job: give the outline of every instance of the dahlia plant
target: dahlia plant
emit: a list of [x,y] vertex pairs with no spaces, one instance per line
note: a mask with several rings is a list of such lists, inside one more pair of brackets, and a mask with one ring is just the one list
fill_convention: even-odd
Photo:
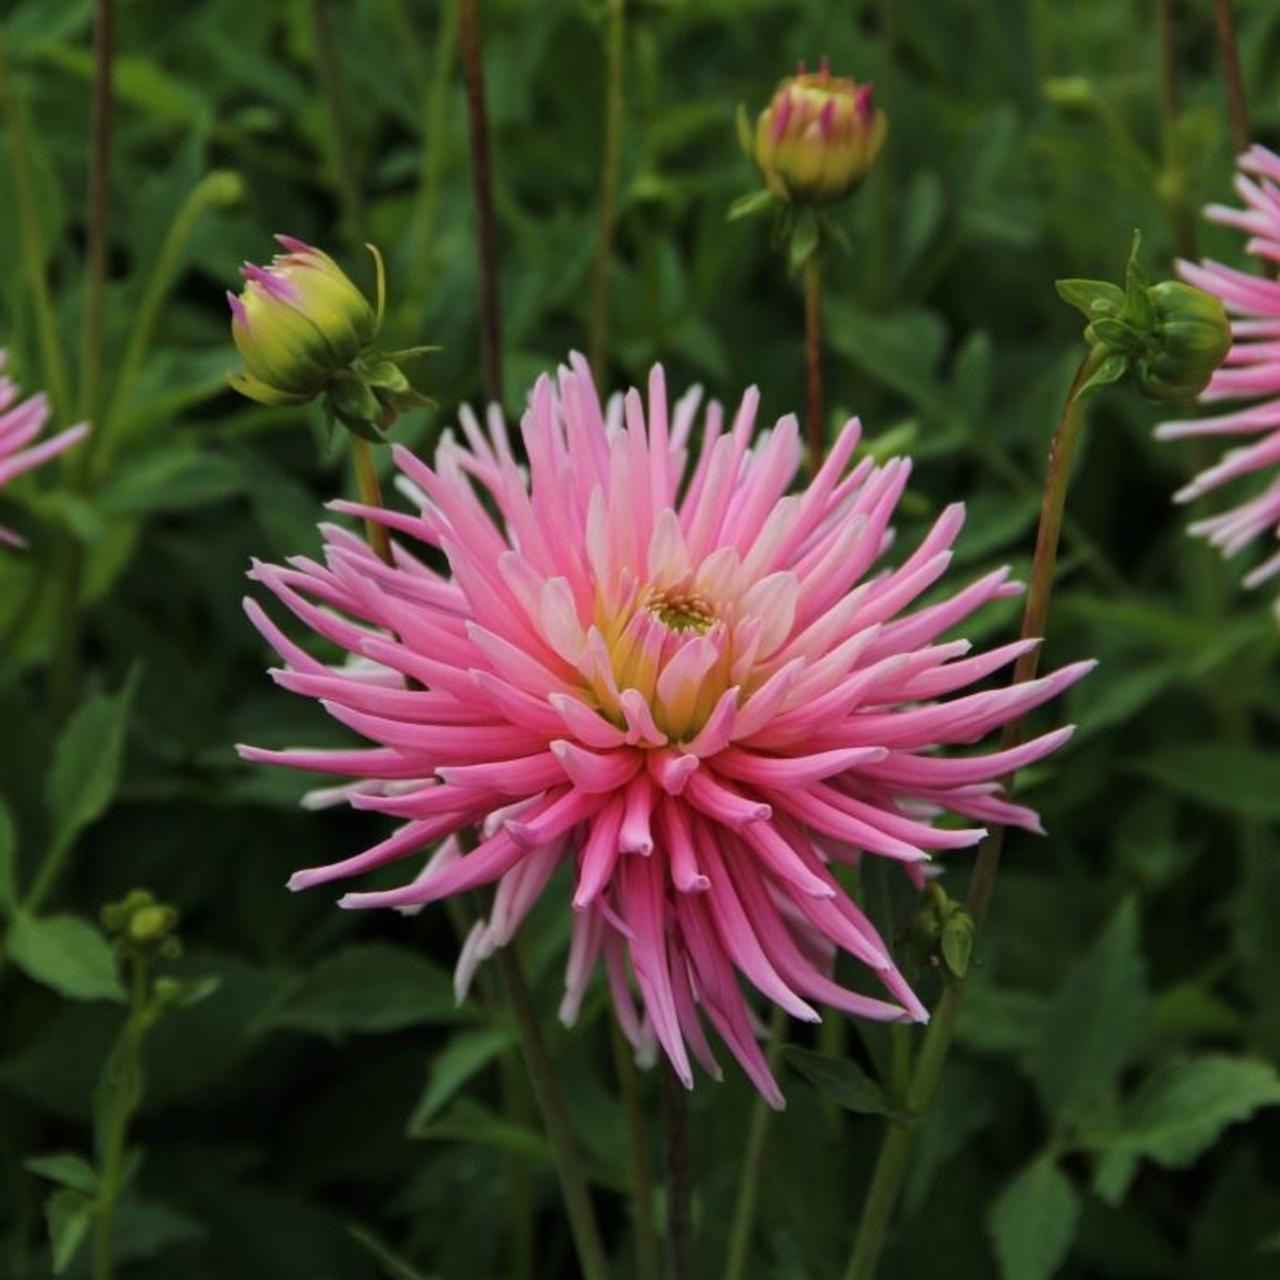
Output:
[[[7,353],[0,348],[0,489],[21,474],[36,468],[72,447],[87,434],[89,427],[84,424],[73,426],[39,444],[32,444],[48,422],[51,412],[48,397],[42,392],[20,402],[21,387],[2,372],[7,365]],[[0,542],[22,547],[24,541],[11,530],[0,527]]]
[[[1177,502],[1191,502],[1234,481],[1259,473],[1270,476],[1261,491],[1223,513],[1192,522],[1190,530],[1230,557],[1266,534],[1280,538],[1280,357],[1280,284],[1210,260],[1198,264],[1179,262],[1179,273],[1187,280],[1219,298],[1233,317],[1231,346],[1223,368],[1215,374],[1200,398],[1204,404],[1245,400],[1252,402],[1215,416],[1165,422],[1155,430],[1162,441],[1193,437],[1256,437],[1256,442],[1228,451],[1220,461],[1199,474],[1175,495]],[[1258,145],[1240,155],[1235,186],[1245,208],[1211,205],[1204,211],[1209,220],[1239,229],[1248,235],[1247,249],[1268,264],[1280,259],[1280,156]],[[1245,587],[1256,587],[1280,572],[1280,550],[1262,559],[1244,578]]]
[[[494,883],[493,908],[465,940],[456,975],[460,994],[484,956],[507,943],[560,866],[569,868],[574,922],[561,1018],[572,1024],[592,974],[603,960],[619,1022],[642,1058],[659,1044],[682,1082],[692,1085],[691,1057],[718,1076],[704,1016],[773,1106],[783,1100],[764,1058],[739,977],[798,1019],[816,1022],[818,1004],[875,1020],[925,1020],[928,1014],[833,868],[871,853],[921,876],[937,852],[971,847],[985,836],[981,825],[935,825],[936,815],[1040,829],[1035,813],[1004,798],[997,779],[1061,746],[1072,730],[1058,729],[1005,752],[943,757],[935,748],[972,743],[1072,684],[1093,665],[1083,661],[1014,688],[971,689],[1038,643],[1030,639],[971,655],[969,642],[941,638],[986,603],[1019,592],[1005,568],[911,610],[945,575],[965,511],[950,505],[917,547],[893,568],[884,563],[893,512],[911,471],[906,459],[851,464],[861,428],[851,420],[805,491],[788,494],[802,455],[796,420],[788,415],[753,443],[759,394],[748,390],[729,424],[711,402],[694,446],[700,392],[691,390],[670,411],[661,367],[650,374],[647,403],[635,389],[601,409],[587,363],[575,355],[556,380],[540,378],[521,422],[527,474],[496,410],[485,427],[463,412],[465,443],[445,435],[432,466],[397,445],[394,459],[418,509],[410,515],[336,501],[336,511],[381,522],[402,538],[389,565],[344,528],[324,525],[325,559],[254,565],[251,574],[301,622],[350,656],[336,668],[313,657],[250,599],[246,611],[286,664],[272,676],[364,737],[367,747],[340,750],[239,748],[246,758],[351,778],[314,797],[400,818],[394,834],[347,860],[296,872],[290,888],[316,886],[436,850],[401,888],[345,894],[342,907],[408,909]],[[838,985],[831,972],[837,949],[856,957],[884,988],[880,999]]]

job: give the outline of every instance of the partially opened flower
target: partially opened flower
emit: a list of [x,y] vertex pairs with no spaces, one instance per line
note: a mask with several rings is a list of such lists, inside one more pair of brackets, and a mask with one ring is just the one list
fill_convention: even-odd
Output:
[[[89,430],[85,424],[74,426],[39,444],[33,444],[47,423],[51,412],[47,396],[41,393],[19,403],[20,387],[3,372],[7,362],[7,353],[0,348],[0,489],[18,476],[39,466],[75,445]],[[10,530],[0,527],[0,541],[17,546],[23,545],[21,538]]]
[[[1201,264],[1179,263],[1179,272],[1185,279],[1220,298],[1232,317],[1233,342],[1224,363],[1201,396],[1202,403],[1243,400],[1253,402],[1210,417],[1166,422],[1157,427],[1157,436],[1167,441],[1191,436],[1252,438],[1252,443],[1229,450],[1217,464],[1205,470],[1175,496],[1179,502],[1190,502],[1226,484],[1260,473],[1267,477],[1262,488],[1228,511],[1191,523],[1191,532],[1206,539],[1226,556],[1234,555],[1264,535],[1280,536],[1280,283],[1207,260]],[[1280,262],[1280,156],[1256,145],[1240,156],[1236,187],[1246,207],[1209,206],[1207,218],[1248,233],[1247,250],[1270,262]],[[1255,587],[1280,572],[1279,550],[1265,558],[1245,576],[1245,586]]]
[[[403,539],[389,567],[345,529],[326,525],[324,563],[301,558],[252,572],[301,622],[352,657],[334,668],[311,656],[250,600],[247,612],[287,665],[272,675],[369,741],[362,750],[241,749],[245,757],[353,779],[317,797],[396,816],[403,825],[364,853],[293,875],[294,889],[347,878],[439,846],[423,870],[398,889],[347,894],[342,906],[407,909],[496,882],[491,912],[466,941],[457,976],[463,989],[480,959],[507,942],[560,867],[568,867],[574,918],[562,1018],[571,1023],[602,959],[618,1019],[640,1052],[657,1040],[686,1085],[692,1057],[717,1074],[704,1017],[774,1105],[782,1099],[761,1052],[742,980],[798,1019],[816,1021],[818,1004],[876,1020],[925,1019],[926,1012],[831,866],[874,854],[920,872],[935,851],[968,848],[983,838],[981,827],[932,824],[941,815],[1039,828],[1035,814],[1003,797],[997,778],[1056,749],[1071,733],[1061,728],[1001,754],[941,756],[935,747],[971,743],[1076,681],[1092,664],[1081,662],[1024,685],[969,691],[1036,642],[1018,642],[973,655],[966,641],[941,638],[986,603],[1018,592],[1004,569],[918,604],[945,576],[964,510],[952,505],[896,568],[883,565],[892,514],[911,470],[907,460],[851,463],[860,428],[851,420],[806,491],[787,493],[802,456],[796,421],[788,415],[753,443],[758,394],[749,390],[730,424],[709,404],[695,449],[696,389],[669,410],[661,368],[650,374],[647,403],[633,390],[602,411],[586,363],[576,356],[556,380],[539,379],[521,424],[527,474],[495,412],[484,429],[464,413],[465,445],[446,435],[432,467],[401,447],[394,454],[417,513],[392,513],[339,501],[337,511],[381,520]],[[885,989],[878,999],[836,984],[830,965],[836,947],[859,960]]]

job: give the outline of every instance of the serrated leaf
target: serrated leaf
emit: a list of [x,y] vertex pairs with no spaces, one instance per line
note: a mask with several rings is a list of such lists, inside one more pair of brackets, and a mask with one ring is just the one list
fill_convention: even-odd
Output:
[[455,1035],[436,1057],[431,1068],[426,1087],[408,1123],[407,1132],[413,1137],[424,1128],[471,1078],[497,1057],[510,1049],[514,1043],[513,1035],[504,1028],[487,1028]]
[[258,1031],[288,1029],[331,1037],[384,1032],[429,1022],[454,1022],[468,1020],[471,1012],[457,1006],[449,975],[414,951],[384,943],[348,945],[296,978],[284,991],[276,1004],[265,1012],[255,1026]]
[[1140,949],[1137,909],[1132,899],[1125,900],[1099,941],[1077,963],[1056,995],[1049,1010],[1034,1068],[1045,1105],[1054,1115],[1076,1119],[1109,1100],[1121,1070],[1126,1065],[1144,1029],[1148,1008],[1145,986],[1145,965]]
[[69,915],[57,915],[38,918],[21,911],[13,920],[6,939],[6,950],[11,960],[31,978],[72,999],[83,1000],[107,999],[121,1001],[125,998],[112,949],[100,932],[84,921]]
[[1011,1182],[993,1207],[988,1221],[1002,1280],[1049,1280],[1066,1256],[1074,1235],[1080,1207],[1078,1195],[1071,1183],[1048,1155],[1040,1157]]
[[83,1158],[71,1153],[56,1153],[50,1155],[31,1157],[22,1162],[26,1169],[61,1186],[79,1191],[89,1196],[96,1196],[99,1186],[98,1172]]
[[784,1059],[790,1067],[802,1076],[826,1098],[843,1108],[857,1113],[890,1115],[894,1112],[880,1085],[850,1059],[823,1054],[788,1044],[782,1051]]
[[1163,1064],[1143,1083],[1123,1111],[1117,1131],[1091,1138],[1090,1143],[1143,1156],[1171,1169],[1188,1165],[1205,1152],[1228,1126],[1248,1118],[1261,1108],[1280,1104],[1280,1079],[1273,1064],[1256,1059],[1220,1055],[1178,1060]]

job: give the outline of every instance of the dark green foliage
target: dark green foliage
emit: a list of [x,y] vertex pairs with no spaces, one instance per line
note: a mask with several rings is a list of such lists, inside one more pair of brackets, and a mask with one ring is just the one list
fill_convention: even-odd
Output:
[[[511,1276],[512,1201],[532,1206],[537,1280],[577,1274],[551,1161],[504,1015],[451,995],[456,926],[440,906],[413,918],[336,911],[330,889],[287,894],[288,873],[369,846],[385,829],[373,815],[297,808],[308,780],[240,763],[233,742],[339,744],[339,729],[265,678],[266,651],[239,609],[249,559],[312,553],[322,503],[350,486],[316,411],[249,406],[223,380],[236,363],[222,293],[280,230],[323,244],[370,290],[366,237],[387,255],[387,348],[440,344],[413,376],[439,406],[406,413],[392,438],[423,448],[480,390],[477,287],[464,100],[455,67],[438,118],[427,118],[441,8],[427,0],[358,0],[330,6],[364,227],[349,225],[305,0],[211,0],[192,5],[120,2],[105,396],[91,488],[75,494],[55,467],[4,492],[0,515],[33,545],[0,558],[0,1277],[86,1276],[101,1174],[94,1138],[130,1005],[97,920],[100,907],[143,885],[180,910],[185,953],[153,970],[186,984],[147,1033],[116,1218],[115,1253],[123,1280],[456,1280]],[[1092,405],[1068,512],[1046,661],[1102,660],[1053,716],[1080,724],[1075,741],[1021,783],[1051,834],[1008,840],[987,929],[971,956],[953,937],[947,966],[972,967],[972,985],[934,1115],[924,1118],[882,1274],[895,1280],[1156,1277],[1263,1280],[1280,1269],[1280,892],[1277,631],[1266,605],[1186,531],[1168,496],[1208,459],[1192,446],[1153,443],[1158,410],[1122,389],[1102,388]],[[733,136],[736,104],[757,110],[800,56],[873,80],[893,123],[884,152],[825,255],[826,399],[834,418],[857,410],[875,452],[911,451],[917,464],[897,532],[908,550],[942,505],[963,498],[971,513],[952,571],[965,581],[1007,560],[1026,576],[1049,434],[1080,349],[1079,324],[1052,282],[1115,276],[1136,225],[1153,280],[1171,272],[1170,199],[1228,200],[1231,156],[1209,4],[1175,3],[1183,101],[1173,172],[1162,160],[1152,6],[1040,0],[957,1],[636,0],[627,13],[627,79],[607,382],[637,380],[660,358],[675,388],[699,379],[723,399],[756,381],[769,419],[803,404],[801,296],[760,220],[727,216],[754,177]],[[518,411],[531,378],[587,342],[604,102],[602,5],[482,4],[497,197],[508,411]],[[770,1129],[750,1275],[763,1280],[840,1276],[886,1113],[897,1116],[886,1029],[839,1028],[786,1054],[781,1073],[790,1108]],[[32,187],[65,362],[77,381],[91,57],[88,0],[0,0],[0,42],[28,126]],[[619,1277],[629,1273],[628,1144],[599,989],[571,1032],[556,1023],[569,894],[556,879],[520,943]],[[703,1079],[691,1101],[696,1276],[720,1273],[752,1105],[751,1089],[728,1061],[723,1085]],[[0,345],[29,389],[48,384],[6,122],[0,111]],[[1239,0],[1242,52],[1258,139],[1280,139],[1280,12]],[[58,645],[55,579],[70,537],[84,546],[83,625],[71,716],[58,723],[47,691]],[[973,639],[1011,639],[1019,606],[1007,601],[975,621]],[[1196,223],[1197,252],[1240,263],[1238,236]],[[915,905],[895,876],[889,936],[903,936]],[[960,900],[971,854],[948,854],[946,886]],[[643,1103],[657,1129],[656,1083],[643,1077]]]

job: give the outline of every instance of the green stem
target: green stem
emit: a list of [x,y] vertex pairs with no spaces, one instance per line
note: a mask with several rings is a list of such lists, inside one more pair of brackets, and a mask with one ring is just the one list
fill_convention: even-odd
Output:
[[109,458],[108,438],[118,431],[120,418],[128,404],[148,354],[162,307],[176,279],[185,248],[198,221],[209,207],[227,203],[238,197],[241,185],[237,175],[222,171],[208,173],[193,189],[169,226],[136,311],[136,315],[105,417],[87,444],[105,458]]
[[[379,508],[383,505],[382,496],[371,445],[369,440],[350,432],[352,462],[360,501],[367,506]],[[392,565],[394,560],[386,527],[370,517],[366,517],[365,524],[367,540],[377,556],[386,564]]]
[[551,1146],[580,1267],[585,1280],[608,1280],[609,1272],[598,1230],[587,1184],[571,1129],[567,1107],[556,1080],[521,968],[512,945],[496,950],[495,959],[515,1022],[525,1062]]
[[413,278],[424,286],[428,277],[445,163],[448,152],[446,141],[447,111],[451,76],[458,40],[459,0],[442,0],[432,75],[425,99],[425,135],[421,151],[421,167],[419,181],[419,212],[414,224],[412,267]]
[[71,391],[48,274],[49,254],[37,205],[31,157],[31,147],[24,106],[10,75],[2,33],[0,33],[0,113],[6,121],[21,240],[21,253],[41,347],[43,383],[52,403],[55,421],[64,422],[71,411]]
[[116,1210],[121,1193],[129,1124],[137,1105],[142,1051],[149,1024],[147,978],[147,966],[141,958],[133,958],[130,987],[130,1014],[124,1030],[119,1061],[114,1072],[104,1083],[111,1091],[99,1158],[100,1182],[94,1229],[93,1280],[110,1280],[113,1273],[114,1234]]
[[608,348],[610,280],[619,161],[624,105],[625,41],[625,0],[608,0],[608,28],[606,44],[607,79],[603,160],[601,170],[600,203],[600,224],[594,273],[589,351],[591,365],[598,379],[603,377]]
[[659,1280],[660,1264],[653,1208],[653,1189],[650,1165],[649,1126],[641,1092],[640,1078],[634,1062],[632,1049],[614,1018],[608,1017],[611,1046],[627,1130],[629,1147],[630,1179],[629,1192],[634,1243],[635,1280]]
[[[1083,425],[1084,403],[1076,394],[1097,368],[1101,354],[1091,350],[1082,360],[1073,379],[1052,441],[1035,551],[1021,629],[1022,638],[1042,637],[1045,633],[1071,465]],[[871,1280],[876,1274],[907,1166],[913,1132],[907,1123],[890,1122],[873,1173],[845,1280]],[[966,984],[962,981],[948,982],[932,1018],[911,1078],[906,1098],[908,1115],[919,1116],[931,1105],[949,1052]],[[965,905],[979,937],[989,904],[1002,848],[1004,827],[998,825],[979,849]],[[1014,686],[1033,679],[1038,668],[1040,645],[1019,657],[1011,680]],[[1005,725],[1000,749],[1010,749],[1021,740],[1021,715]],[[1012,794],[1014,775],[1005,779],[1006,792]]]
[[310,9],[317,76],[329,117],[329,135],[332,149],[331,159],[348,234],[355,243],[362,244],[368,239],[363,198],[348,127],[348,115],[345,107],[339,61],[333,35],[330,7],[331,0],[311,0]]
[[[762,1095],[757,1094],[754,1099],[730,1237],[724,1280],[744,1280],[754,1229],[769,1133],[774,1112]],[[776,1070],[786,1033],[787,1015],[780,1007],[774,1005],[769,1022],[767,1059],[770,1071]]]
[[808,443],[809,475],[816,475],[821,465],[825,449],[825,432],[822,414],[821,290],[819,251],[814,251],[804,265],[806,395],[806,419]]
[[667,1205],[667,1280],[690,1280],[690,1225],[691,1221],[687,1107],[684,1088],[670,1064],[664,1060],[659,1067],[662,1083],[662,1105],[667,1175],[666,1195]]

